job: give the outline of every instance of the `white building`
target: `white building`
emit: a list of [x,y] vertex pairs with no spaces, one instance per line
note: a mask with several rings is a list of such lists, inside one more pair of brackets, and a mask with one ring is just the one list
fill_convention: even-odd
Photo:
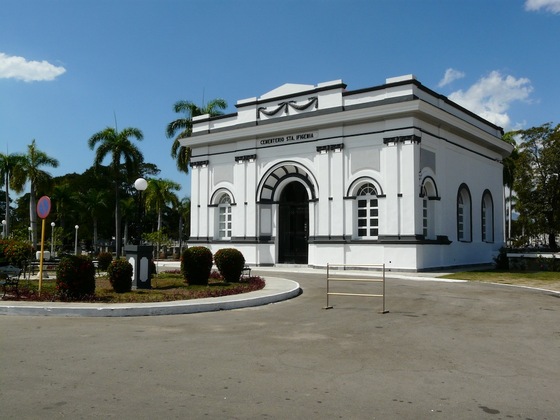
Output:
[[503,244],[504,221],[502,171],[501,160],[511,152],[511,146],[501,140],[503,130],[422,85],[411,75],[386,80],[384,85],[352,91],[340,80],[312,85],[286,84],[257,98],[238,100],[236,113],[217,117],[202,116],[193,118],[193,136],[182,141],[192,149],[191,245],[205,245],[214,252],[223,247],[235,247],[241,251],[249,265],[272,265],[284,263],[308,264],[313,267],[325,267],[327,263],[356,265],[385,263],[388,269],[415,270],[489,263]]

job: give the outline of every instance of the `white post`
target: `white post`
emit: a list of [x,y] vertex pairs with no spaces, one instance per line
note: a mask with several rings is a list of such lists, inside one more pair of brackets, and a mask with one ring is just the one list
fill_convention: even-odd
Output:
[[75,255],[78,255],[78,232],[79,226],[77,225],[75,225]]
[[51,256],[54,257],[54,232],[55,222],[51,222]]

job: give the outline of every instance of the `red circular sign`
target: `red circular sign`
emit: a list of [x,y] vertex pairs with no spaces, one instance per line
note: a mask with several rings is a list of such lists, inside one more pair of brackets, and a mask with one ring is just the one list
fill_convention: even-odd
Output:
[[40,218],[44,219],[49,215],[51,208],[51,202],[49,197],[47,196],[42,196],[39,200],[37,204],[37,213]]

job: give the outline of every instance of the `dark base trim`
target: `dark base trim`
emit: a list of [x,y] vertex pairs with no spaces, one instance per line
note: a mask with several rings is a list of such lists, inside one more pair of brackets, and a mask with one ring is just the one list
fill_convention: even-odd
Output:
[[379,236],[378,243],[383,245],[390,244],[388,245],[397,244],[408,244],[431,245],[448,245],[452,243],[447,236],[437,236],[436,239],[425,239],[423,235],[408,235],[404,236],[392,235],[387,235],[385,236]]
[[[425,245],[448,245],[452,243],[447,236],[439,236],[435,239],[426,239],[421,235],[408,235],[404,236],[390,235],[379,236],[378,239],[368,239],[364,240],[356,239],[342,235],[343,236],[313,236],[308,239],[309,245],[334,244],[351,244],[374,245],[396,245],[400,244]],[[269,236],[261,236],[259,237],[234,237],[230,240],[214,240],[207,237],[191,238],[187,241],[190,243],[212,243],[251,244],[275,244],[275,237]]]
[[193,238],[195,237],[190,237],[187,241],[187,243],[208,243],[212,242],[211,238],[207,237],[199,237]]
[[274,244],[275,240],[275,237],[267,236],[263,236],[259,237],[232,237],[231,240],[222,240],[214,239],[207,237],[189,238],[188,243],[210,243],[223,244],[227,243],[236,244],[250,244],[269,243]]
[[452,243],[447,236],[439,236],[435,239],[426,239],[421,235],[408,235],[406,236],[390,235],[379,236],[378,239],[355,239],[344,236],[317,236],[309,238],[309,244],[347,244],[380,245],[410,244],[429,245],[448,245]]

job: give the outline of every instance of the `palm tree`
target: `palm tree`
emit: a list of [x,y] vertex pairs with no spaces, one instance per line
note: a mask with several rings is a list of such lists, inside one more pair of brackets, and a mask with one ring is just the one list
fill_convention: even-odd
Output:
[[130,242],[129,233],[129,227],[131,219],[133,219],[138,207],[133,197],[128,197],[121,200],[121,211],[122,217],[124,221],[124,232],[123,236],[125,244],[127,244]]
[[[173,191],[180,191],[180,185],[173,181],[166,179],[148,179],[148,186],[145,193],[145,198],[146,208],[149,210],[155,210],[158,216],[157,227],[157,231],[161,233],[162,225],[162,217],[163,209],[169,204],[177,206],[179,201],[177,196]],[[159,241],[158,243],[157,255],[159,255]]]
[[227,104],[225,100],[217,98],[200,107],[192,102],[182,100],[175,103],[173,107],[175,113],[185,113],[185,117],[173,121],[167,125],[166,132],[167,137],[171,138],[175,137],[171,151],[171,156],[176,159],[177,169],[187,174],[191,153],[190,147],[186,146],[181,146],[180,141],[182,139],[191,136],[192,132],[192,117],[208,114],[211,116],[216,116],[223,115],[223,110],[227,109]]
[[177,209],[179,216],[179,256],[183,255],[182,254],[183,226],[184,222],[186,222],[188,235],[186,237],[190,236],[190,205],[191,205],[189,197],[184,197],[178,204]]
[[78,193],[78,199],[82,208],[91,216],[93,224],[93,243],[94,253],[97,254],[98,232],[98,220],[107,206],[106,192],[100,190],[90,189],[86,191]]
[[120,205],[119,193],[121,180],[120,169],[122,158],[127,175],[136,174],[140,165],[143,161],[143,156],[139,149],[131,142],[129,138],[134,138],[139,141],[143,139],[143,134],[138,128],[126,128],[119,132],[113,128],[107,127],[107,128],[93,135],[88,141],[88,145],[92,151],[99,142],[93,163],[96,167],[100,166],[107,155],[111,155],[111,162],[110,166],[112,170],[115,187],[115,250],[117,258],[121,256],[121,228]]
[[173,181],[166,179],[148,179],[148,186],[145,193],[146,208],[149,210],[155,210],[158,216],[157,231],[161,230],[162,224],[162,217],[163,209],[169,204],[177,206],[179,200],[177,196],[173,191],[180,191],[180,185]]
[[33,248],[37,248],[37,217],[36,206],[37,200],[36,193],[38,186],[46,184],[51,178],[51,174],[39,168],[46,166],[56,168],[59,164],[58,160],[49,156],[44,152],[37,148],[35,138],[28,147],[27,154],[23,155],[21,164],[13,169],[14,178],[12,188],[18,193],[22,192],[25,185],[28,181],[30,184],[30,204],[29,208],[32,239]]
[[10,227],[10,199],[9,194],[10,184],[13,183],[13,173],[14,169],[22,165],[24,160],[24,155],[20,154],[6,154],[0,153],[0,176],[4,182],[5,188],[5,222],[6,222],[4,231],[5,237],[9,237]]
[[52,192],[51,197],[54,207],[55,205],[56,216],[59,221],[60,226],[63,230],[65,227],[65,221],[69,214],[73,209],[73,205],[75,197],[74,190],[71,185],[67,182],[62,182],[54,186]]

